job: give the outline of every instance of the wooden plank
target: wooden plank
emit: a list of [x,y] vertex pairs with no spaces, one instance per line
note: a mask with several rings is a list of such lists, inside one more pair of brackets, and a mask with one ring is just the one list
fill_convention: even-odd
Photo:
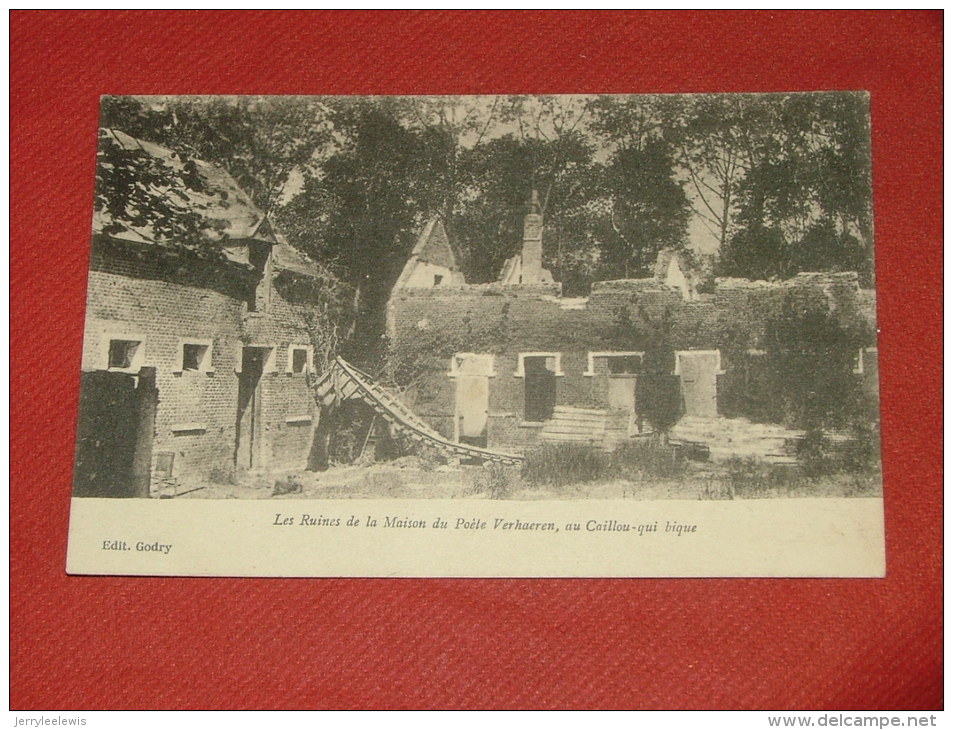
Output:
[[578,433],[564,433],[542,432],[539,438],[546,438],[554,440],[594,440],[603,438],[604,434]]
[[606,431],[605,424],[601,423],[587,424],[559,422],[550,422],[543,426],[543,431],[572,432],[601,431]]
[[578,413],[583,414],[606,415],[607,411],[604,409],[594,409],[580,408],[572,406],[560,406],[558,405],[554,407],[554,413]]

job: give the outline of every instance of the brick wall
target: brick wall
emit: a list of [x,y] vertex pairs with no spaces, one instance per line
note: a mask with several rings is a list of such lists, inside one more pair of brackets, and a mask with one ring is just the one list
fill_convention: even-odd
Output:
[[490,381],[488,444],[521,447],[536,443],[539,427],[523,425],[523,379],[516,376],[519,352],[560,352],[562,376],[557,377],[557,405],[602,408],[607,406],[607,378],[586,376],[589,351],[642,351],[660,327],[675,350],[721,350],[728,374],[719,377],[719,387],[727,387],[729,402],[739,400],[729,389],[746,387],[744,377],[731,378],[731,371],[742,364],[748,350],[763,347],[766,317],[781,297],[825,300],[833,311],[847,318],[859,313],[870,320],[869,299],[860,293],[855,274],[802,274],[782,284],[728,279],[696,301],[684,301],[679,292],[648,279],[596,283],[586,301],[561,300],[555,288],[479,285],[453,289],[396,289],[388,306],[388,332],[395,377],[418,380],[409,397],[418,414],[448,436],[452,436],[455,407],[455,383],[448,375],[452,355],[457,352],[494,353],[496,374]]
[[[273,369],[261,377],[261,465],[274,468],[304,468],[318,417],[306,375],[287,373],[289,345],[309,346],[310,338],[300,304],[291,304],[272,286],[267,311],[246,314],[245,296],[255,281],[246,268],[232,263],[206,262],[153,247],[143,252],[142,247],[101,240],[94,248],[89,279],[83,361],[84,371],[106,369],[109,339],[142,339],[144,351],[138,365],[155,367],[159,401],[156,413],[153,453],[170,452],[175,455],[174,476],[180,479],[225,477],[234,468],[239,374],[243,345],[273,346]],[[211,343],[210,371],[182,371],[182,342]]]

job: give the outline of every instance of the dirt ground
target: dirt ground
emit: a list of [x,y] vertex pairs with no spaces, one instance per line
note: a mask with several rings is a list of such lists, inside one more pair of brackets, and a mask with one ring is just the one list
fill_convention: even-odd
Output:
[[336,466],[321,472],[299,472],[267,476],[245,475],[237,484],[203,484],[181,485],[166,497],[210,499],[298,499],[425,498],[534,500],[539,499],[617,499],[658,500],[669,499],[710,500],[743,498],[881,496],[880,476],[839,474],[818,479],[788,478],[766,482],[747,482],[740,484],[721,465],[709,463],[692,463],[678,479],[643,478],[637,475],[630,479],[616,479],[558,486],[528,484],[521,478],[519,467],[445,465],[435,466],[409,455],[393,461],[363,465]]

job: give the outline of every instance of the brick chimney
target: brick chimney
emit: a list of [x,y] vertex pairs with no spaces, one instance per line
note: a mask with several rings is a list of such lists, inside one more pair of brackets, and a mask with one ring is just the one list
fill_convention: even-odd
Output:
[[528,206],[528,211],[524,219],[524,228],[521,263],[521,284],[540,284],[544,278],[542,266],[542,239],[543,219],[537,191],[533,189]]

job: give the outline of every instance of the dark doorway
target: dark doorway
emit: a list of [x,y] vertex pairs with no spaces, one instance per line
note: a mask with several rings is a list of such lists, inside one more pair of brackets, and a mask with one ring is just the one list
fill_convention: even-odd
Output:
[[241,373],[239,371],[238,404],[236,426],[236,443],[235,452],[236,466],[245,469],[255,468],[260,465],[261,418],[261,378],[268,349],[257,347],[245,347],[242,351]]
[[107,371],[95,371],[82,374],[79,406],[73,494],[78,497],[149,497],[149,492],[156,407],[158,400],[154,368],[142,368],[138,374]]
[[548,420],[552,417],[556,402],[555,356],[530,356],[524,358],[524,383],[525,393],[524,420],[528,422],[540,422]]

